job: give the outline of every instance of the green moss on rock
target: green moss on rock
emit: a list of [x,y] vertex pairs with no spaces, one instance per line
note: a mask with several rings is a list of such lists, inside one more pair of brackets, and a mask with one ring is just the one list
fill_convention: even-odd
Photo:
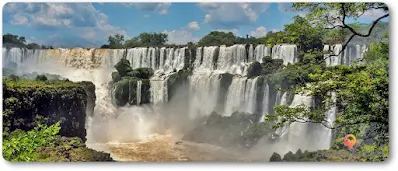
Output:
[[87,148],[80,138],[75,137],[73,138],[61,137],[56,140],[53,147],[41,147],[36,149],[38,161],[43,162],[85,162],[108,161],[113,161],[109,154],[101,152],[98,152],[94,150]]

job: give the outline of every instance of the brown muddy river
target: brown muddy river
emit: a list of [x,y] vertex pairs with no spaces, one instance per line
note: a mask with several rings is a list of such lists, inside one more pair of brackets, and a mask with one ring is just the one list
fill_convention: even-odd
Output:
[[208,144],[196,143],[191,142],[174,140],[171,136],[165,135],[153,135],[149,140],[129,143],[118,143],[96,144],[87,144],[88,147],[93,149],[110,153],[112,158],[117,161],[146,162],[196,162],[200,161],[205,162],[245,162],[249,161],[240,154],[232,152],[224,148]]

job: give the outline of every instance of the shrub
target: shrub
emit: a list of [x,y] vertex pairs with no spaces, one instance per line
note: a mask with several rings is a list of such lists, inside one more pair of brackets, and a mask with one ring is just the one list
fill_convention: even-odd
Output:
[[36,78],[37,81],[47,81],[48,80],[46,76],[44,75],[37,75]]
[[131,72],[132,70],[132,68],[129,61],[127,59],[123,58],[115,65],[115,67],[118,72],[121,78],[122,77],[123,77],[127,75],[127,73]]
[[26,132],[18,129],[12,132],[7,136],[3,140],[2,146],[3,150],[3,156],[5,160],[13,162],[29,162],[36,161],[36,149],[39,147],[49,147],[54,146],[54,141],[57,137],[56,136],[60,130],[60,122],[57,122],[56,124],[49,126],[39,124],[39,125],[32,130]]
[[134,77],[142,79],[149,79],[154,73],[152,69],[150,68],[138,68],[134,70],[127,73],[127,76]]
[[281,156],[278,154],[274,152],[270,158],[270,162],[273,162],[278,161],[276,162],[281,161],[282,161]]
[[115,83],[121,80],[121,78],[118,72],[112,72],[112,79],[114,83]]

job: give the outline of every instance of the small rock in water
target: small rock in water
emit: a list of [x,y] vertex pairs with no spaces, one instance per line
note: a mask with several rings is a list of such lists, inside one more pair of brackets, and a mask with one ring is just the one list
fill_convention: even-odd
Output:
[[182,143],[182,141],[178,141],[174,144],[178,144],[177,145]]

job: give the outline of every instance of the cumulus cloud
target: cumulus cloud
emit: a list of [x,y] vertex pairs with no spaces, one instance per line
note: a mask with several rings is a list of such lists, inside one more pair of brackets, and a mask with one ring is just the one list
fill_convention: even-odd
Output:
[[183,29],[179,29],[170,31],[165,30],[161,33],[163,33],[168,35],[168,42],[166,43],[172,44],[176,44],[178,45],[185,44],[188,42],[197,42],[201,39],[199,37],[193,36],[191,32],[187,30]]
[[249,36],[252,36],[257,38],[266,36],[267,32],[265,27],[263,26],[259,26],[261,27],[257,27],[255,31],[251,31],[249,34]]
[[59,31],[67,29],[67,33],[73,33],[86,40],[95,44],[103,43],[108,36],[118,33],[123,34],[127,34],[124,30],[108,23],[108,16],[94,8],[91,3],[9,3],[4,6],[5,11],[14,16],[8,22],[13,25],[18,25],[40,30],[47,29]]
[[200,29],[199,25],[196,21],[192,21],[194,22],[190,22],[188,25],[188,28],[192,30],[195,30],[196,31]]
[[153,12],[153,11],[158,13],[162,15],[166,15],[168,13],[168,9],[171,5],[171,3],[167,2],[165,3],[122,3],[122,5],[129,7],[134,7],[139,10],[144,11]]
[[241,25],[245,25],[250,24],[256,22],[260,14],[266,11],[269,7],[270,3],[199,3],[199,7],[206,13],[205,15],[204,22],[209,24],[212,27],[216,29],[228,29],[237,28]]

